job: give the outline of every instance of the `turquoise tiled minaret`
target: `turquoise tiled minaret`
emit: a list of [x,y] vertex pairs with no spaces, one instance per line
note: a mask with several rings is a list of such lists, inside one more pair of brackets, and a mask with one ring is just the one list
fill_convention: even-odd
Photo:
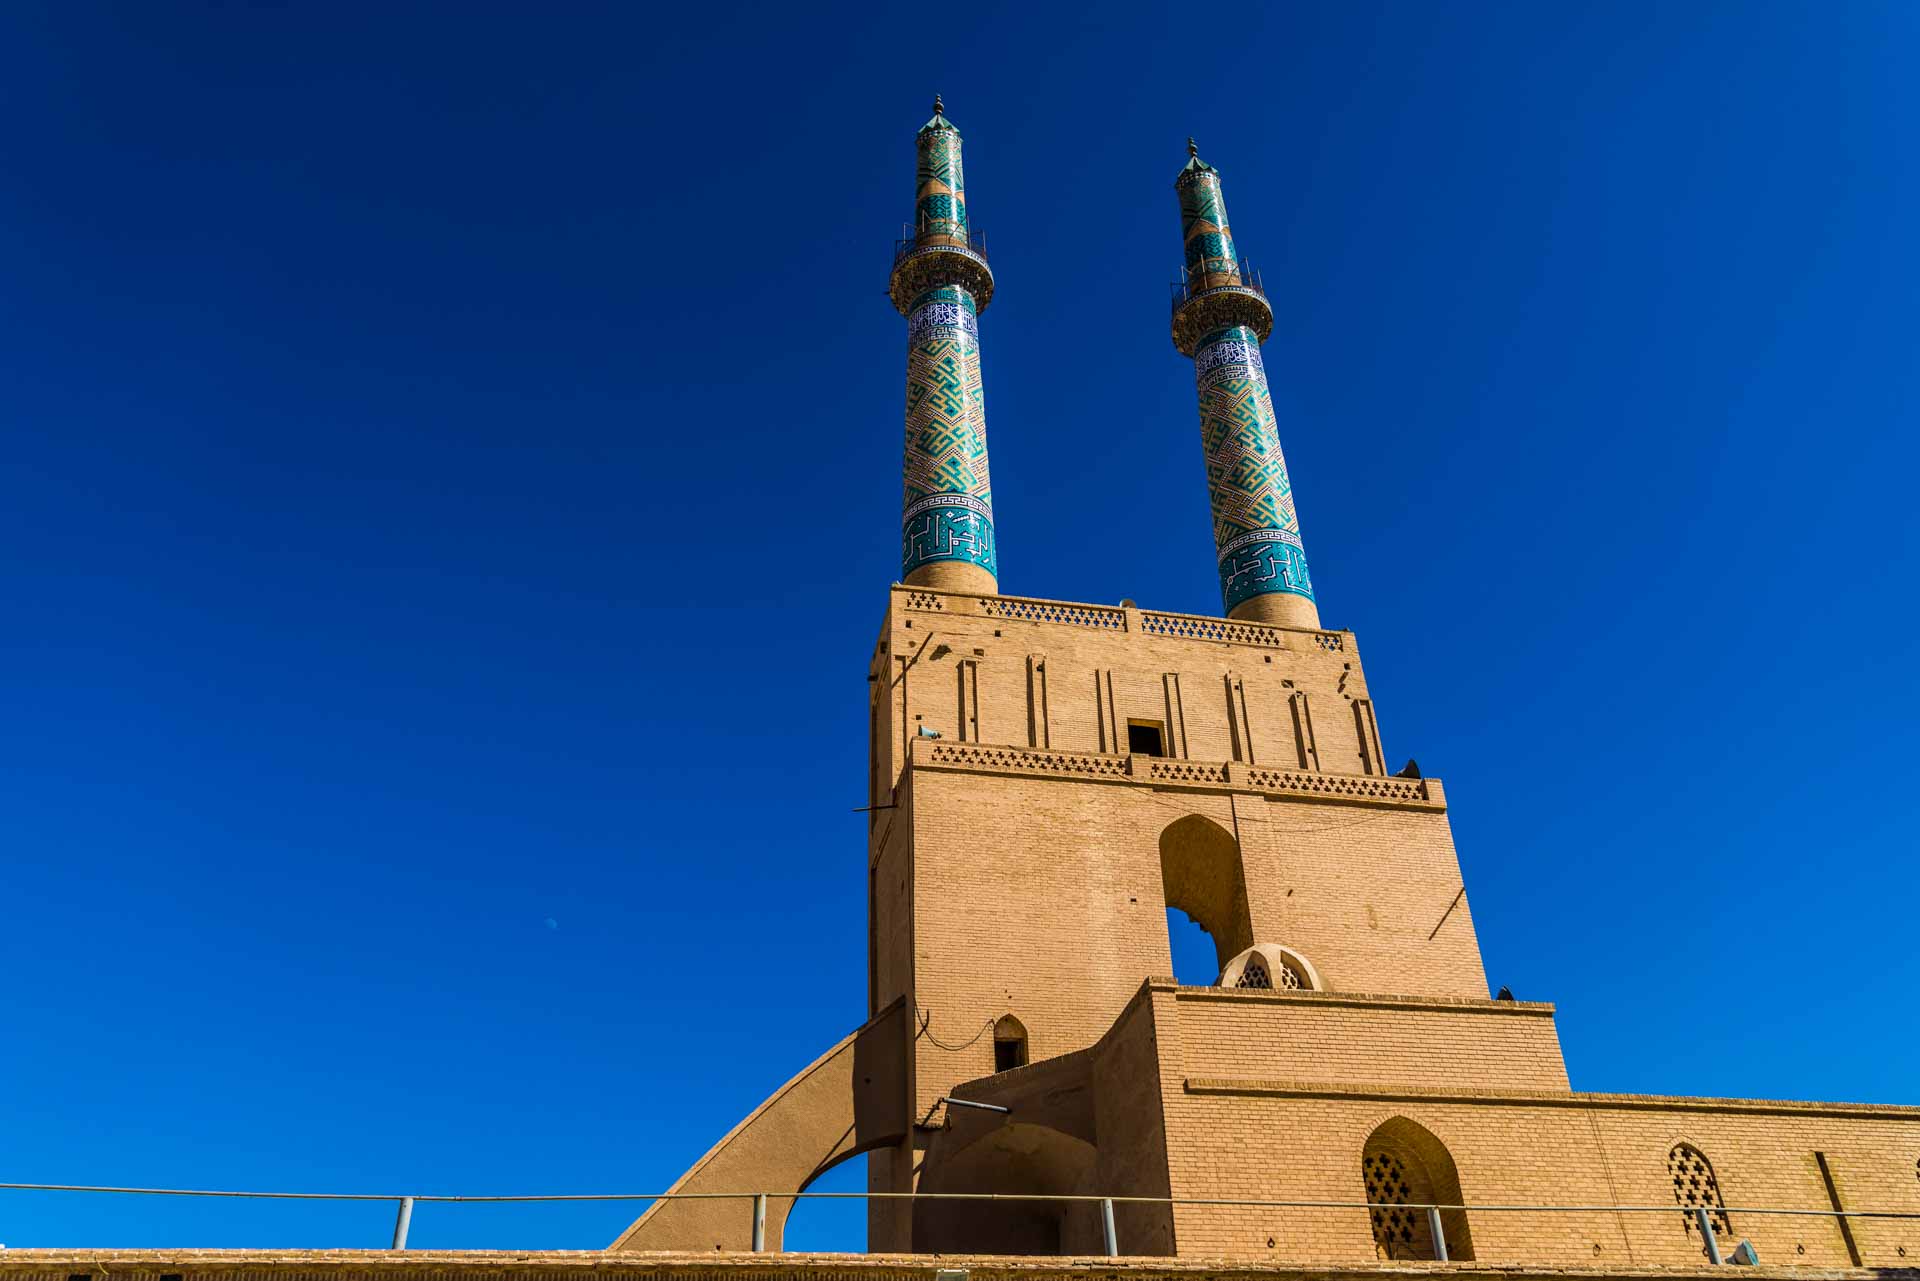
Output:
[[906,584],[996,593],[997,570],[977,324],[993,293],[993,277],[967,216],[960,137],[936,96],[933,116],[919,131],[915,222],[896,246],[889,296],[909,324],[905,425],[902,573]]
[[1272,328],[1272,312],[1262,290],[1236,255],[1217,170],[1201,160],[1189,138],[1189,160],[1176,180],[1185,250],[1183,279],[1175,284],[1172,336],[1178,350],[1195,361],[1202,441],[1224,605],[1230,617],[1317,629],[1320,624],[1260,348]]

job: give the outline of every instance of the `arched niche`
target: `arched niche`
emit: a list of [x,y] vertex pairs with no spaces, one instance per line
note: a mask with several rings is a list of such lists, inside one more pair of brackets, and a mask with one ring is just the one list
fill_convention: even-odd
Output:
[[[1098,1203],[1012,1200],[981,1201],[928,1198],[915,1200],[913,1238],[915,1252],[949,1254],[1063,1255],[1101,1253],[1102,1239]],[[1049,1127],[1016,1122],[996,1128],[951,1157],[925,1167],[919,1192],[988,1192],[1006,1195],[1030,1193],[1048,1196],[1092,1194],[1097,1150],[1089,1143]]]
[[[1414,1260],[1438,1258],[1425,1205],[1461,1207],[1463,1200],[1457,1168],[1445,1146],[1429,1129],[1403,1116],[1395,1116],[1375,1128],[1362,1147],[1361,1168],[1376,1252],[1381,1259]],[[1449,1259],[1470,1260],[1474,1257],[1469,1223],[1464,1209],[1450,1208],[1439,1211]]]
[[1030,1060],[1028,1032],[1023,1023],[1010,1013],[995,1022],[993,1032],[994,1068],[996,1073],[1027,1065]]

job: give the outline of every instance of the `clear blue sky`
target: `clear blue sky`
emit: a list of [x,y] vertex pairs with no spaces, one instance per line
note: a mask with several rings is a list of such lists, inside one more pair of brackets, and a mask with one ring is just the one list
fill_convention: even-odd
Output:
[[[0,472],[0,824],[6,847],[0,1180],[319,1190],[541,1192],[656,1189],[864,1012],[864,666],[896,563],[904,328],[883,297],[889,243],[912,208],[912,136],[937,88],[966,137],[970,203],[1000,280],[982,335],[1004,589],[1016,593],[1218,611],[1190,370],[1166,339],[1166,284],[1181,259],[1172,182],[1191,132],[1223,174],[1240,248],[1262,267],[1279,316],[1266,356],[1324,619],[1359,632],[1389,754],[1443,777],[1491,983],[1555,1002],[1576,1089],[1920,1102],[1914,1038],[1915,474],[1920,9],[1905,4],[1255,5],[1209,14],[1176,6],[906,8],[57,4],[1,9]],[[0,1195],[6,1244],[381,1245],[391,1209]],[[422,1209],[417,1245],[601,1246],[632,1209]],[[808,1211],[800,1243],[846,1242],[845,1218]]]

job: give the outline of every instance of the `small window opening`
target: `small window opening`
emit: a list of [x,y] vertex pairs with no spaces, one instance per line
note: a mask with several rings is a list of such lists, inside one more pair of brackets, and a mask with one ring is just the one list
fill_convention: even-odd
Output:
[[1129,719],[1127,726],[1128,749],[1131,754],[1158,757],[1166,756],[1164,728],[1160,722]]
[[996,1073],[1027,1065],[1029,1061],[1027,1032],[1023,1025],[1009,1014],[997,1021],[994,1028],[994,1060]]

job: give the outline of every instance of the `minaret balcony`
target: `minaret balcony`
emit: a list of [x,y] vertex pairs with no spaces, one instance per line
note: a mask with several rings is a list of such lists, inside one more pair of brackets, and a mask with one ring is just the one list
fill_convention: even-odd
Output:
[[950,284],[966,289],[974,299],[976,313],[983,312],[992,298],[995,282],[987,260],[984,233],[970,230],[962,234],[949,234],[935,227],[918,229],[903,224],[901,238],[895,240],[889,295],[895,306],[904,316],[915,298],[932,288]]
[[1170,285],[1173,341],[1183,355],[1191,356],[1199,341],[1207,334],[1221,328],[1238,325],[1252,329],[1263,342],[1272,330],[1272,313],[1259,272],[1243,258],[1229,270],[1185,273]]

